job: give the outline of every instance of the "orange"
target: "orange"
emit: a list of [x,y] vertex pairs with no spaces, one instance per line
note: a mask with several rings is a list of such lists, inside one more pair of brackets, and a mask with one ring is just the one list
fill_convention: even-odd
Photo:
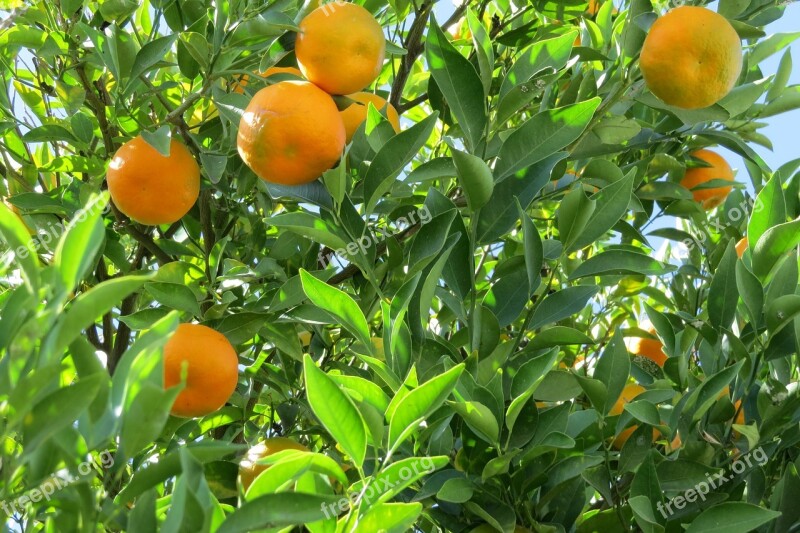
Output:
[[701,203],[705,210],[713,209],[722,203],[733,188],[729,186],[693,189],[696,187],[707,182],[720,179],[734,182],[734,175],[731,168],[722,156],[712,151],[706,149],[702,149],[689,154],[694,158],[699,159],[712,166],[704,167],[696,167],[688,168],[680,184],[692,191],[694,200]]
[[[646,390],[641,386],[637,384],[626,384],[620,396],[610,410],[608,415],[615,416],[622,414],[625,404],[632,401]],[[611,446],[618,450],[622,448],[624,444],[636,430],[639,425],[635,425],[628,428],[623,429],[617,437],[616,436]],[[657,430],[653,428],[653,441],[657,438],[658,434]]]
[[345,128],[337,107],[330,95],[309,82],[299,81],[284,81],[265,87],[255,94],[245,110],[240,122],[237,140],[238,151],[244,162],[264,181],[286,185],[300,185],[313,181],[338,162],[345,145]]
[[740,39],[736,31],[724,16],[703,7],[683,6],[672,10],[654,22],[644,42],[640,57],[640,67],[646,83],[651,92],[668,104],[685,109],[699,109],[715,104],[729,93],[734,86],[742,68],[742,49]]
[[313,11],[300,22],[295,45],[295,53],[300,69],[307,79],[331,94],[344,95],[361,91],[375,80],[381,71],[385,56],[385,39],[382,28],[369,11],[359,5],[348,3],[331,2]]
[[345,127],[346,135],[346,142],[349,143],[358,127],[367,119],[368,104],[371,103],[380,113],[388,106],[386,113],[386,117],[397,134],[400,130],[399,117],[395,108],[383,98],[373,93],[363,92],[348,95],[348,97],[356,102],[351,104],[345,109],[340,112]]
[[250,449],[239,465],[239,481],[244,493],[260,473],[268,469],[272,465],[262,464],[258,464],[257,461],[271,455],[281,451],[287,450],[310,451],[307,447],[294,441],[294,440],[284,437],[275,437],[266,439]]
[[174,139],[170,143],[170,154],[166,157],[145,141],[140,135],[120,146],[109,164],[106,178],[111,198],[120,211],[137,222],[148,225],[170,224],[182,218],[191,208],[199,197],[200,183],[200,168],[186,146]]
[[749,244],[748,242],[748,238],[745,236],[735,244],[735,248],[738,258],[742,258]]
[[667,358],[663,351],[663,344],[659,339],[643,338],[637,337],[632,339],[629,352],[634,355],[638,355],[646,358],[656,363],[662,369]]
[[238,357],[236,351],[224,335],[206,326],[188,323],[179,325],[164,347],[164,387],[168,388],[180,384],[183,367],[186,366],[186,385],[176,398],[171,411],[173,415],[183,417],[200,417],[214,412],[223,407],[234,391],[238,381]]
[[[296,67],[283,67],[273,66],[262,72],[259,72],[259,75],[265,78],[268,78],[273,75],[280,74],[286,74],[293,75],[299,78],[302,78],[302,73]],[[244,94],[244,87],[249,83],[249,75],[243,74],[240,79],[232,84],[232,92],[239,94]]]
[[734,408],[739,411],[734,422],[736,424],[742,425],[746,424],[745,417],[744,409],[742,408],[740,409],[741,404],[741,400],[737,400],[734,405]]

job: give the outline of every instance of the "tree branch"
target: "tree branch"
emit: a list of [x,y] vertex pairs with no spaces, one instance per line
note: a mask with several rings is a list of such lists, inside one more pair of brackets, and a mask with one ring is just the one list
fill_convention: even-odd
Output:
[[412,69],[414,63],[423,50],[422,39],[427,22],[433,3],[424,2],[417,12],[414,20],[409,31],[404,45],[407,51],[406,55],[402,57],[401,64],[392,85],[390,99],[390,103],[398,109],[403,90]]

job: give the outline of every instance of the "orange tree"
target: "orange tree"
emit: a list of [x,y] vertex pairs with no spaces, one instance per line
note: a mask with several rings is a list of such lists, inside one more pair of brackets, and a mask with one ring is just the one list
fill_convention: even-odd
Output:
[[[771,169],[751,146],[771,144],[759,130],[769,117],[800,106],[786,46],[799,34],[767,36],[762,27],[782,16],[787,3],[779,0],[721,0],[713,12],[700,0],[675,4],[661,0],[475,0],[455,6],[423,0],[367,0],[361,8],[336,2],[167,0],[0,1],[0,253],[0,507],[5,524],[17,531],[373,531],[789,532],[800,523],[798,461],[798,244],[800,240],[800,159]],[[744,158],[736,178],[721,157],[721,147]],[[783,53],[778,72],[762,72],[761,61]],[[648,339],[653,353],[625,348]]]

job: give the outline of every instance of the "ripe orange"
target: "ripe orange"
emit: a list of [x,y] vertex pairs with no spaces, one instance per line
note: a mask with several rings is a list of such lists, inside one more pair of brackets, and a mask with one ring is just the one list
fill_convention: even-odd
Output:
[[344,95],[361,91],[375,80],[381,71],[385,56],[385,39],[382,28],[370,12],[357,4],[332,2],[314,10],[300,22],[295,45],[295,51],[299,67],[306,78],[331,94]]
[[120,211],[132,219],[143,224],[152,225],[173,223],[183,217],[191,208],[199,196],[200,184],[200,168],[186,147],[175,139],[171,139],[169,156],[165,157],[138,135],[120,147],[114,155],[109,165],[106,177],[111,198]]
[[380,112],[388,105],[386,116],[396,133],[400,131],[399,117],[395,108],[383,98],[373,93],[363,92],[348,95],[347,97],[357,102],[350,105],[345,109],[340,112],[345,127],[346,135],[346,143],[350,142],[355,132],[358,128],[367,118],[368,104],[372,103],[375,108]]
[[704,183],[717,179],[734,181],[734,175],[731,168],[722,156],[712,151],[705,149],[701,149],[690,154],[691,157],[701,160],[712,166],[706,167],[698,167],[688,168],[680,184],[691,190],[695,201],[699,202],[707,210],[712,209],[723,203],[733,187],[728,186],[709,188],[692,189]]
[[734,405],[734,408],[739,411],[734,422],[736,424],[742,425],[746,424],[745,417],[744,409],[742,408],[740,409],[741,404],[741,400],[737,400]]
[[238,380],[238,357],[236,351],[224,335],[206,326],[186,323],[179,326],[164,346],[164,388],[176,386],[181,382],[182,367],[186,364],[187,371],[185,388],[178,395],[172,407],[172,415],[183,417],[200,417],[221,409],[235,390]]
[[667,104],[686,109],[698,109],[713,105],[727,95],[735,85],[742,68],[742,49],[740,39],[736,31],[724,16],[703,7],[683,6],[674,9],[658,19],[652,26],[643,44],[640,59],[640,68],[649,89]]
[[749,244],[748,242],[748,238],[745,236],[736,243],[735,248],[738,258],[742,258]]
[[338,162],[345,145],[345,128],[337,106],[329,95],[311,83],[299,81],[284,81],[265,87],[255,94],[245,110],[240,122],[237,140],[238,151],[244,162],[264,181],[288,185],[300,185],[313,181]]
[[[626,384],[620,396],[610,410],[608,415],[616,416],[622,414],[625,404],[632,401],[646,390],[641,386],[637,384]],[[612,444],[615,449],[619,450],[635,431],[639,425],[635,425],[624,429],[616,436]],[[653,441],[657,438],[658,434],[657,430],[653,428]]]
[[270,465],[257,463],[258,460],[266,457],[281,451],[287,450],[310,451],[307,447],[294,441],[294,440],[284,437],[274,437],[266,439],[250,449],[241,461],[239,465],[239,482],[244,492],[245,492],[260,473],[268,469]]
[[663,343],[657,339],[634,337],[631,341],[631,345],[629,352],[634,355],[638,355],[646,358],[656,363],[659,367],[663,367],[667,357],[663,351]]

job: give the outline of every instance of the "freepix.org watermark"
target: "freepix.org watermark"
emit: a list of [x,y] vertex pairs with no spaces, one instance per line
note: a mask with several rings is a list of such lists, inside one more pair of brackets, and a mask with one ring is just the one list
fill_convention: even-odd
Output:
[[417,211],[412,212],[406,217],[401,217],[395,220],[395,229],[383,228],[375,228],[374,232],[370,235],[366,235],[356,240],[349,243],[343,248],[336,249],[333,254],[325,254],[323,248],[318,255],[318,263],[324,268],[328,266],[335,255],[343,259],[356,255],[359,251],[365,255],[370,247],[392,236],[400,233],[409,227],[419,223],[423,225],[428,223],[433,218],[426,204]]
[[[757,213],[761,211],[766,207],[761,200],[749,198],[742,201],[738,206],[734,206],[726,211],[726,216],[731,222],[736,223],[751,215],[750,213]],[[687,252],[692,250],[697,244],[703,244],[708,238],[707,234],[701,230],[692,232],[694,239],[688,238],[680,242],[686,247]],[[717,219],[710,220],[708,225],[719,233],[723,232],[726,226]]]
[[25,506],[31,503],[37,503],[43,500],[49,501],[52,495],[56,492],[79,480],[79,476],[88,476],[95,468],[105,470],[111,468],[114,464],[114,459],[112,453],[108,451],[103,451],[97,457],[82,463],[77,467],[78,475],[64,474],[57,474],[46,480],[36,488],[25,492],[24,494],[13,500],[4,502],[0,502],[0,506],[7,516],[17,515],[21,514]]
[[429,457],[424,457],[416,461],[412,461],[398,470],[397,479],[393,481],[385,477],[376,478],[362,490],[357,492],[353,491],[349,492],[335,503],[322,503],[321,508],[326,518],[335,517],[346,511],[349,507],[355,507],[362,498],[372,501],[412,478],[433,473],[436,469],[433,460]]
[[[93,206],[102,200],[102,195],[96,195],[89,204],[79,211],[66,226],[60,222],[48,222],[37,229],[35,236],[42,245],[47,246],[59,239],[70,225],[74,225],[83,222],[90,216]],[[20,246],[15,249],[8,249],[0,258],[0,268],[5,268],[12,264],[15,260],[25,259],[32,253],[30,249],[25,246]],[[102,209],[101,214],[106,216],[111,210],[111,205],[109,201]]]
[[760,446],[743,456],[732,463],[731,467],[731,471],[726,474],[725,472],[709,473],[706,474],[706,480],[699,483],[693,488],[688,490],[665,503],[657,502],[657,508],[665,519],[672,515],[678,510],[684,509],[688,503],[695,503],[698,499],[705,501],[706,497],[711,491],[716,489],[728,482],[733,480],[735,476],[740,475],[745,472],[747,468],[753,468],[753,458],[760,467],[768,462],[768,456]]

